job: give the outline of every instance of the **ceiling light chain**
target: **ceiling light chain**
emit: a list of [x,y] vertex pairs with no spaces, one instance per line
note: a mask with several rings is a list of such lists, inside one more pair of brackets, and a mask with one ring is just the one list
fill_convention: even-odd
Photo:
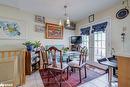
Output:
[[[70,26],[70,19],[67,13],[67,7],[68,7],[65,3],[64,7],[65,13],[64,12],[65,19],[65,23],[66,21],[67,26]],[[60,19],[59,23],[60,27],[62,25],[61,21]]]

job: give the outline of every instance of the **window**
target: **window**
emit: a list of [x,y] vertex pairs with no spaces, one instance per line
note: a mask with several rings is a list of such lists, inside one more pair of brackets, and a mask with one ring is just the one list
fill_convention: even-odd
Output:
[[86,47],[89,48],[89,36],[87,35],[82,35],[82,47],[84,46],[88,46]]
[[[108,21],[98,23],[94,23],[90,25],[88,26],[90,27],[83,28],[81,29],[82,41],[82,46],[87,46],[89,52],[88,56],[89,54],[89,60],[94,61],[98,62],[97,61],[97,59],[106,57],[110,55],[111,44],[110,39],[111,41],[110,37],[111,38],[109,33],[110,31],[110,25],[109,27],[110,23],[110,20],[106,20]],[[89,32],[87,31],[88,29],[89,31]]]
[[86,58],[89,58],[89,35],[82,35],[82,47],[85,46],[87,47],[88,53],[88,57]]
[[94,32],[94,61],[98,61],[96,60],[102,58],[106,57],[106,36],[105,32],[99,31],[101,32]]

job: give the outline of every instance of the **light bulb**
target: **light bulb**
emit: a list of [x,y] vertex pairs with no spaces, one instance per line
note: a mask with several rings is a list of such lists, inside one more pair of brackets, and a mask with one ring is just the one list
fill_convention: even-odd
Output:
[[62,23],[60,19],[59,24],[59,26],[62,26]]
[[70,26],[70,21],[68,16],[66,22],[67,26]]

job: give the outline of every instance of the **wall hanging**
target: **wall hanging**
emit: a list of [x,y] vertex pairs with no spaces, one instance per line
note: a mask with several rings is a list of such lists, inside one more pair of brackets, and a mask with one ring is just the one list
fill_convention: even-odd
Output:
[[[116,18],[119,19],[123,19],[128,16],[129,12],[130,11],[126,8],[130,7],[128,5],[128,0],[124,0],[123,2],[122,0],[122,5],[125,6],[116,13]],[[125,4],[126,2],[126,6]]]
[[42,33],[44,32],[45,28],[45,17],[43,16],[35,15],[35,32]]
[[46,34],[45,34],[47,39],[63,39],[63,26],[57,25],[59,24],[46,23]]
[[0,17],[0,39],[26,39],[26,28],[23,21],[10,19],[6,18],[4,18]]
[[94,14],[93,14],[88,17],[89,21],[89,23],[94,22]]

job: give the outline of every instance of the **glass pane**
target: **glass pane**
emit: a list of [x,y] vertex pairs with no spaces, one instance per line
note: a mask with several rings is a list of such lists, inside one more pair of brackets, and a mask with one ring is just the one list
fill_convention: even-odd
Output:
[[98,41],[98,47],[101,48],[102,46],[101,41]]
[[94,50],[94,55],[98,55],[98,49],[96,47]]
[[89,48],[89,44],[87,44],[87,48]]
[[89,36],[85,37],[87,38],[87,41],[89,41]]
[[102,33],[98,33],[98,40],[101,40],[102,38]]
[[106,46],[105,41],[102,41],[102,48],[106,48]]
[[105,40],[106,38],[105,33],[102,33],[102,40]]
[[96,40],[94,43],[94,47],[98,47],[98,42]]
[[95,34],[94,32],[94,40],[97,40],[97,36],[98,37],[96,32]]
[[103,50],[99,49],[98,50],[98,55],[101,56],[101,51]]
[[107,50],[103,49],[102,50],[102,57],[106,57],[106,52],[105,51]]

